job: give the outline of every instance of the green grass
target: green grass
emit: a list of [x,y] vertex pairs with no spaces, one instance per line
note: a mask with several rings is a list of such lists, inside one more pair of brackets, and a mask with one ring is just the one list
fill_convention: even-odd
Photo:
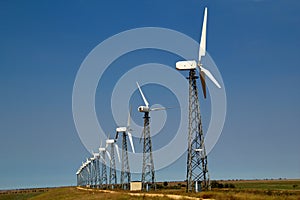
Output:
[[[278,180],[268,181],[263,180],[259,181],[222,181],[222,183],[232,183],[237,187],[233,189],[213,189],[212,191],[197,193],[186,193],[184,186],[180,189],[164,189],[148,192],[151,193],[170,194],[174,194],[194,197],[227,200],[241,200],[245,199],[254,200],[258,199],[265,200],[300,200],[300,180]],[[111,200],[120,199],[120,200],[151,199],[155,200],[168,199],[164,197],[134,196],[130,196],[127,191],[118,190],[117,192],[111,193],[106,193],[96,190],[86,191],[77,189],[76,187],[62,187],[60,188],[53,188],[45,190],[44,192],[40,191],[34,192],[34,191],[25,193],[7,194],[0,194],[0,200],[9,200],[7,199],[20,200],[26,199],[33,200],[74,200],[72,199],[81,200],[86,200],[107,199]],[[297,187],[293,187],[293,185],[298,185]]]
[[39,193],[30,193],[22,194],[24,193],[16,194],[0,194],[0,200],[55,200],[96,200],[100,199],[117,200],[128,200],[135,199],[140,200],[144,199],[155,200],[162,200],[166,198],[160,197],[146,197],[146,198],[142,196],[138,197],[135,197],[131,196],[125,192],[108,193],[104,193],[96,190],[90,191],[83,191],[79,190],[75,187],[63,187],[61,188],[56,188],[50,189],[47,191]]
[[271,190],[300,190],[300,180],[252,180],[250,181],[224,181],[221,183],[233,183],[237,189],[252,189]]
[[226,190],[228,191],[222,190],[218,190],[220,191],[214,191],[204,192],[199,196],[203,198],[208,198],[224,200],[245,200],[243,199],[252,200],[300,200],[300,193],[280,192],[267,191],[257,190],[248,191],[244,190]]
[[39,192],[36,192],[38,193],[26,193],[10,194],[0,194],[0,200],[24,200],[29,199],[35,196],[37,196],[43,193]]

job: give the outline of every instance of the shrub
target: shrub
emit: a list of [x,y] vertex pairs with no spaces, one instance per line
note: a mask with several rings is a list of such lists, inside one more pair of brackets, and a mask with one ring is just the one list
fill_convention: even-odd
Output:
[[218,184],[220,184],[216,181],[214,180],[212,181],[211,182],[211,188],[218,188]]
[[156,184],[156,188],[159,189],[163,189],[163,188],[162,184]]
[[230,188],[230,184],[224,183],[226,184],[219,183],[219,182],[214,180],[214,181],[211,182],[211,188]]
[[295,184],[293,186],[294,189],[299,186]]

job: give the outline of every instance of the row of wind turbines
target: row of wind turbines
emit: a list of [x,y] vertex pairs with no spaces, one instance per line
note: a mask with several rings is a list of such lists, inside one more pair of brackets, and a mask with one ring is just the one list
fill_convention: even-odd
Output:
[[[128,139],[130,144],[132,152],[135,153],[135,150],[130,125],[131,119],[131,106],[128,115],[127,126],[119,127],[116,128],[116,133],[114,138],[108,137],[105,142],[105,147],[103,147],[101,141],[100,147],[98,153],[93,153],[94,156],[82,163],[82,165],[76,173],[77,177],[77,185],[82,186],[87,186],[96,188],[109,188],[113,189],[118,183],[117,179],[116,162],[115,155],[116,153],[119,163],[120,161],[122,166],[120,183],[122,189],[129,189],[129,185],[131,181],[131,177],[129,161],[128,156]],[[154,165],[152,155],[152,149],[150,131],[149,112],[154,111],[162,110],[167,109],[163,107],[159,108],[150,108],[149,103],[146,98],[138,82],[136,82],[138,89],[145,104],[144,106],[139,106],[137,111],[144,113],[144,130],[142,136],[144,140],[143,157],[143,170],[145,175],[142,182],[145,189],[149,189],[150,185],[154,186],[155,183],[154,174],[151,178],[151,183],[146,182],[147,175],[149,170],[154,173]],[[120,156],[119,147],[117,143],[120,136],[122,140],[121,154]],[[109,166],[109,176],[107,176],[107,166]],[[109,164],[106,162],[108,157]],[[147,162],[149,161],[151,165]]]
[[[196,69],[198,67],[204,98],[206,98],[206,75],[218,88],[222,88],[218,82],[208,69],[204,68],[201,62],[201,58],[206,55],[206,42],[207,8],[205,8],[199,52],[199,56],[197,61],[193,60],[189,61],[180,61],[176,63],[176,70],[189,70],[189,111],[188,146],[187,171],[187,191],[196,191],[203,189],[208,189],[210,184],[207,163],[207,157],[205,149],[203,132],[202,127],[198,95]],[[128,155],[128,139],[130,144],[132,152],[135,153],[135,150],[133,142],[132,131],[130,127],[131,115],[131,107],[128,115],[127,126],[116,128],[116,133],[114,138],[108,137],[103,148],[101,144],[98,153],[93,153],[93,157],[83,162],[77,173],[77,185],[101,188],[108,188],[112,189],[119,186],[123,189],[130,189],[131,176]],[[137,81],[137,87],[143,100],[145,105],[138,107],[138,111],[144,113],[144,126],[142,134],[143,142],[143,155],[142,176],[141,181],[143,190],[156,189],[155,180],[155,174],[154,163],[152,153],[152,144],[150,132],[150,120],[149,113],[152,111],[162,110],[167,108],[151,108],[140,86]],[[120,184],[118,184],[117,179],[115,152],[122,167],[121,174]],[[120,156],[117,140],[122,137],[121,155]],[[109,176],[107,176],[107,166],[109,166]]]

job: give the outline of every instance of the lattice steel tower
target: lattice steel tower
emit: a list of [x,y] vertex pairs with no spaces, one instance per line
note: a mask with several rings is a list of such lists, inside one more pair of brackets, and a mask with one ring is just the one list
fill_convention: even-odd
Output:
[[108,183],[107,175],[106,158],[106,149],[104,148],[99,148],[99,156],[101,160],[102,158],[101,165],[100,182],[100,188],[106,188]]
[[99,155],[100,155],[99,153],[95,153],[95,166],[96,174],[95,187],[98,187],[99,189],[100,183],[100,170],[99,172],[100,164],[99,159],[100,159]]
[[207,163],[207,158],[205,149],[201,118],[200,111],[199,101],[198,96],[198,92],[196,80],[198,78],[195,74],[195,70],[190,70],[189,75],[189,118],[188,141],[188,146],[187,169],[187,177],[186,175],[187,183],[187,191],[197,191],[201,189],[201,188],[207,190],[209,185]]
[[142,176],[142,186],[143,190],[148,190],[151,188],[156,189],[155,178],[154,164],[153,160],[152,151],[152,145],[150,131],[150,127],[149,122],[150,118],[149,116],[149,112],[145,112],[144,115],[144,120],[143,139],[143,157]]
[[109,180],[109,184],[111,189],[114,189],[114,185],[118,184],[117,183],[117,179],[116,166],[115,158],[114,147],[115,140],[113,139],[110,139],[106,140],[106,145],[110,147],[110,163]]
[[128,156],[127,139],[126,132],[123,132],[122,135],[122,153],[121,160],[122,164],[121,179],[121,187],[126,190],[130,189],[131,174],[130,171]]

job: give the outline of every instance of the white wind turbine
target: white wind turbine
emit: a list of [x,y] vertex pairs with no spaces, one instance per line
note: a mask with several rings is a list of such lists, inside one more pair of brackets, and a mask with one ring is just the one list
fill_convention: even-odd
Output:
[[120,158],[118,145],[116,143],[116,139],[107,139],[106,142],[106,150],[109,146],[110,148],[110,153],[107,151],[106,151],[108,156],[110,159],[110,167],[109,182],[110,186],[111,184],[111,189],[115,188],[114,187],[113,184],[117,184],[117,175],[116,170],[115,155],[114,150],[115,148],[118,158],[118,159],[120,163]]
[[100,179],[100,186],[101,188],[105,188],[107,185],[107,177],[106,160],[106,154],[108,157],[110,161],[111,159],[110,155],[106,148],[102,147],[102,140],[100,143],[99,152],[99,156],[100,160],[102,160],[101,168]]
[[118,127],[116,130],[116,137],[115,139],[117,140],[119,136],[119,134],[122,134],[122,159],[121,163],[122,167],[121,174],[121,185],[123,189],[129,189],[129,185],[131,181],[131,176],[129,162],[128,155],[127,136],[128,136],[131,146],[133,153],[135,153],[132,137],[130,126],[131,116],[130,117],[131,111],[131,107],[130,110],[128,114],[127,126],[125,127]]
[[152,144],[150,132],[150,121],[149,112],[152,111],[163,110],[167,109],[163,107],[159,108],[151,108],[149,107],[149,103],[145,97],[137,81],[136,83],[137,85],[140,93],[145,104],[144,106],[140,106],[138,107],[138,111],[144,113],[144,126],[142,134],[143,140],[143,162],[142,173],[142,177],[141,182],[142,180],[142,186],[143,190],[148,190],[149,186],[151,187],[149,188],[156,188],[155,183],[155,176],[154,163],[152,153]]
[[199,181],[200,181],[203,188],[207,189],[210,187],[208,170],[207,167],[207,157],[205,149],[203,132],[201,119],[200,112],[200,108],[198,96],[198,92],[196,80],[199,76],[196,76],[196,69],[198,65],[200,77],[204,98],[206,98],[206,89],[205,76],[207,76],[218,88],[222,88],[218,82],[208,69],[204,68],[201,59],[206,53],[206,40],[207,18],[207,8],[205,8],[203,21],[201,38],[198,55],[198,61],[193,60],[187,61],[180,61],[176,63],[176,70],[189,70],[189,117],[188,140],[188,146],[187,169],[187,191],[192,191],[194,188],[197,193],[198,189],[198,185]]

